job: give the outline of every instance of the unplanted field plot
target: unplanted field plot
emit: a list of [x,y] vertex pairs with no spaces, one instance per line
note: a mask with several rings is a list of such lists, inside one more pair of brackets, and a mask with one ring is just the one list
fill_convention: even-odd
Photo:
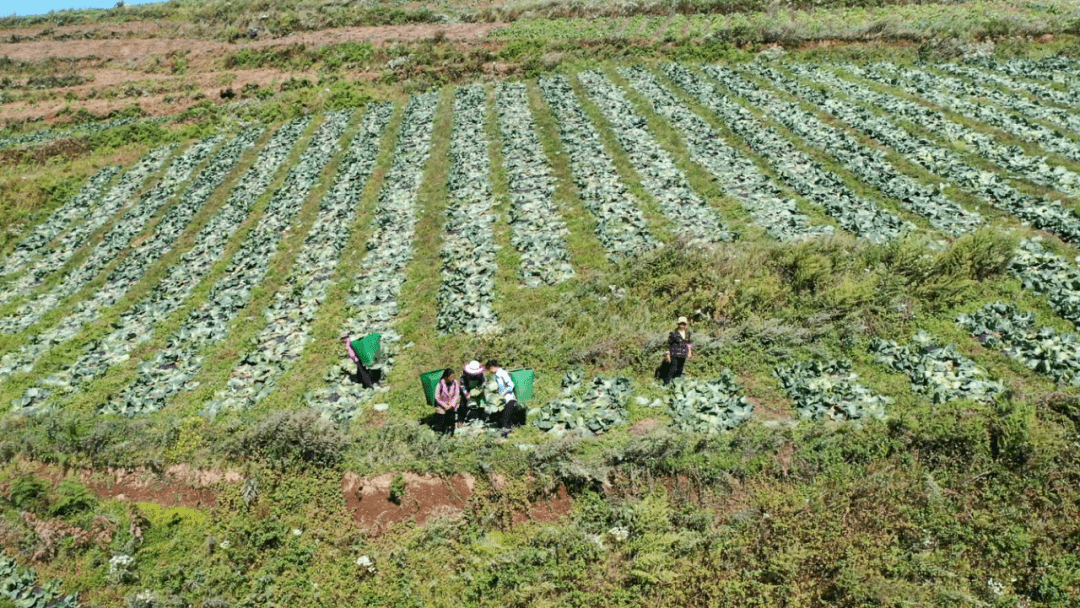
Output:
[[[153,150],[132,167],[102,167],[0,260],[5,285],[0,328],[8,334],[0,372],[14,411],[33,416],[79,403],[102,415],[149,416],[206,383],[200,403],[184,406],[207,417],[254,408],[286,377],[302,383],[288,392],[338,423],[366,414],[368,401],[417,404],[391,416],[420,417],[420,391],[412,374],[462,362],[418,360],[405,348],[494,344],[539,319],[547,304],[606,270],[674,247],[708,251],[759,238],[793,248],[844,233],[884,247],[917,234],[930,256],[958,238],[987,229],[1023,232],[1009,268],[1026,290],[1067,321],[1080,322],[1080,268],[1016,221],[1079,244],[1080,120],[1056,73],[1080,73],[1080,63],[1064,59],[1023,63],[980,61],[927,66],[773,63],[733,66],[673,64],[592,70],[530,82],[463,86],[441,99],[437,93],[417,94],[401,104],[373,102],[359,114],[344,110]],[[919,332],[906,344],[878,340],[856,360],[808,349],[747,383],[788,398],[792,418],[848,420],[887,417],[893,396],[857,379],[860,364],[883,374],[908,374],[913,400],[995,402],[1008,392],[1010,379],[989,374],[974,340],[992,345],[1059,383],[1076,384],[1075,335],[1041,327],[1010,304],[995,304],[953,327],[967,342],[949,343]],[[568,374],[562,393],[528,405],[531,426],[547,434],[593,436],[624,426],[642,411],[668,416],[679,431],[720,433],[753,418],[758,396],[726,369],[665,388],[603,371],[590,384],[570,365],[541,371],[546,379]],[[339,359],[320,375],[304,363],[344,358],[338,341],[314,348],[313,330],[327,325],[358,335],[381,332],[384,349],[376,367],[390,395],[362,388]],[[430,327],[416,327],[403,306],[418,296],[406,281],[415,258],[440,260],[425,288],[438,307]],[[434,235],[418,234],[426,180],[444,179],[445,212]],[[668,18],[636,20],[634,30],[650,37],[690,23]],[[520,257],[520,268],[500,275],[495,262],[503,234]],[[574,260],[569,243],[591,239],[609,259]],[[371,230],[360,259],[342,259],[353,230]],[[535,311],[508,318],[503,302],[535,298]],[[570,201],[556,200],[557,166],[569,176]],[[372,210],[359,215],[369,179],[380,188]],[[95,389],[115,369],[127,374],[122,388]],[[497,200],[492,175],[506,175],[508,201]],[[45,355],[62,346],[79,354],[65,363]],[[450,113],[448,131],[434,129],[440,112]],[[610,285],[602,298],[620,300],[620,286]],[[716,330],[703,313],[697,332]],[[1001,143],[1003,136],[1024,139],[1026,146]],[[529,104],[529,90],[539,90],[542,103]]]

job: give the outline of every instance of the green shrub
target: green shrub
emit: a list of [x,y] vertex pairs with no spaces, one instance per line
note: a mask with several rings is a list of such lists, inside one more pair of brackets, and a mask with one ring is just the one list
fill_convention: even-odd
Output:
[[96,502],[95,496],[83,485],[75,481],[65,480],[60,483],[56,490],[56,496],[49,508],[50,515],[60,517],[92,509]]
[[337,466],[341,461],[351,441],[341,433],[333,422],[321,418],[318,412],[310,409],[277,411],[235,439],[229,450],[234,457],[262,458],[275,468],[285,468],[292,465],[307,466]]
[[28,474],[15,479],[11,484],[8,499],[17,509],[30,510],[44,504],[49,486],[47,481]]

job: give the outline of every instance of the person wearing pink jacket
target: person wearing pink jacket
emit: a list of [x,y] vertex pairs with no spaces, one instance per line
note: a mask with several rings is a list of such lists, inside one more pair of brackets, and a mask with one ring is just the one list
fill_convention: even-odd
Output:
[[370,389],[374,388],[368,371],[363,364],[355,350],[352,346],[352,343],[355,339],[348,333],[342,333],[339,339],[345,343],[348,355],[353,362],[357,365],[357,376],[364,387]]
[[437,432],[453,436],[456,428],[456,419],[461,397],[461,385],[456,379],[454,370],[446,367],[435,391],[435,409],[438,417]]

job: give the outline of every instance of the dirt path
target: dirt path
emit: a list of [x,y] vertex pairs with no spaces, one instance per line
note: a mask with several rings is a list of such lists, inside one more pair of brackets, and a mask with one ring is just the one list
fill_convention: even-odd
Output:
[[[296,34],[284,37],[248,40],[230,43],[189,38],[140,38],[136,37],[116,39],[55,41],[43,40],[0,44],[0,55],[27,61],[39,61],[49,58],[73,58],[96,57],[102,60],[141,61],[151,56],[188,51],[193,61],[204,56],[218,56],[234,53],[244,48],[260,48],[301,43],[317,47],[349,41],[366,42],[379,45],[400,41],[404,42],[420,40],[438,35],[448,41],[459,42],[471,42],[483,40],[491,30],[506,25],[499,23],[464,23],[460,24],[412,24],[406,25],[338,28]],[[138,31],[139,24],[127,24],[129,31]],[[12,34],[5,30],[6,38]]]

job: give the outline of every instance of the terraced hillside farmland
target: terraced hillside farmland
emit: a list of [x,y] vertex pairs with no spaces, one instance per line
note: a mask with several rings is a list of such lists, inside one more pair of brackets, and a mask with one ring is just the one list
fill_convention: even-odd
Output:
[[[0,606],[900,606],[1074,606],[1080,591],[1080,131],[1080,17],[1072,3],[817,3],[600,6],[565,3],[354,7],[299,0],[261,8],[213,1],[53,14],[48,28],[38,18],[0,18],[0,221]],[[520,406],[507,433],[497,397],[471,394],[449,429],[425,399],[421,375],[494,359],[515,375]],[[684,375],[667,383],[669,333],[687,316],[692,347]],[[367,388],[339,337],[381,335]],[[113,41],[147,49],[149,59],[114,58]]]

